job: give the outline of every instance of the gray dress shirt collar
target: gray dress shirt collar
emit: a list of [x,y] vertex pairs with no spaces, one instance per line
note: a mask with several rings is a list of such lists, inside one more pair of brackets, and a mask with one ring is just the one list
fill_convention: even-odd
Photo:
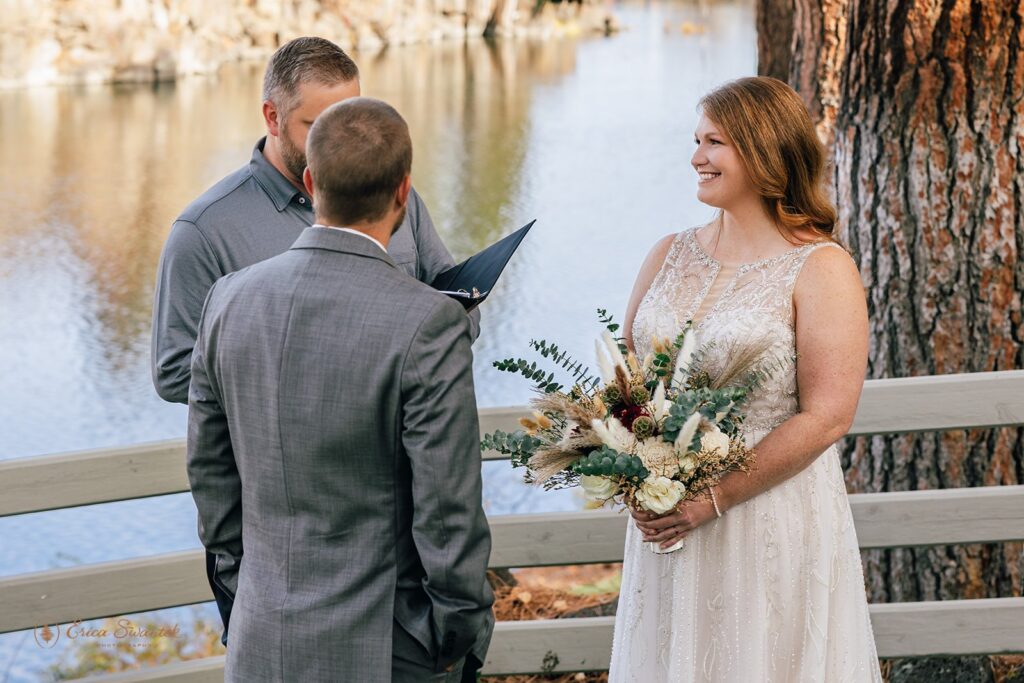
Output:
[[305,192],[298,189],[286,178],[265,158],[263,151],[266,141],[266,137],[262,137],[255,145],[249,167],[252,175],[271,199],[280,213],[298,196],[301,202],[312,211],[312,201]]
[[348,227],[342,227],[320,224],[322,223],[317,223],[310,227],[323,227],[338,230],[359,236],[370,241],[379,247],[382,251],[387,252],[387,248],[375,238],[368,234]]

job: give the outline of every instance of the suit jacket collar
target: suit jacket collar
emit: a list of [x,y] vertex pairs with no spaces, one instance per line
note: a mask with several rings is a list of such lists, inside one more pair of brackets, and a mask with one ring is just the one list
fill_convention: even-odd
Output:
[[398,268],[390,256],[373,243],[357,235],[327,227],[309,227],[304,229],[290,249],[319,249],[357,255],[381,260],[393,267]]

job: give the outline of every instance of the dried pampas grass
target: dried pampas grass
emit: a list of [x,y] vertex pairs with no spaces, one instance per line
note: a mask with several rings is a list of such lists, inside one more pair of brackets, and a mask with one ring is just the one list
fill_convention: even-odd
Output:
[[529,459],[529,468],[532,474],[534,484],[542,485],[553,477],[569,467],[581,457],[581,453],[577,451],[568,451],[555,448],[537,450]]
[[564,415],[566,419],[575,422],[579,425],[589,426],[593,419],[603,419],[606,411],[603,405],[599,405],[583,396],[577,402],[567,395],[560,392],[553,392],[539,395],[531,400],[531,406],[538,411]]
[[752,343],[739,345],[726,355],[726,362],[721,371],[711,378],[710,389],[717,389],[744,382],[751,372],[755,372],[763,364],[762,359],[772,346],[772,340],[766,337]]

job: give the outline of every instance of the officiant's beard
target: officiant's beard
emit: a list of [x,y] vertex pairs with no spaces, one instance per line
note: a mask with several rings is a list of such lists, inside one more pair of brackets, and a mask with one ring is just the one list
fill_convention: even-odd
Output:
[[401,211],[397,217],[395,222],[391,230],[391,237],[398,231],[402,224],[405,218],[406,214],[406,207],[403,206]]
[[307,164],[307,159],[304,151],[292,143],[288,135],[287,127],[283,126],[281,130],[281,134],[278,138],[279,144],[279,151],[286,168],[291,175],[301,183]]

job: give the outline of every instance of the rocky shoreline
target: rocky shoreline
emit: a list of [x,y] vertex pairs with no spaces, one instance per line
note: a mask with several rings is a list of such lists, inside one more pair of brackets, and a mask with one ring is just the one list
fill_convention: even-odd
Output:
[[319,35],[333,40],[347,50],[372,53],[393,45],[464,40],[488,36],[546,38],[587,33],[607,33],[616,30],[615,18],[596,0],[545,2],[534,0],[240,0],[201,2],[185,0],[0,0],[0,89],[31,86],[106,83],[138,83],[172,80],[185,75],[211,73],[227,62],[266,58],[281,44],[301,35]]

